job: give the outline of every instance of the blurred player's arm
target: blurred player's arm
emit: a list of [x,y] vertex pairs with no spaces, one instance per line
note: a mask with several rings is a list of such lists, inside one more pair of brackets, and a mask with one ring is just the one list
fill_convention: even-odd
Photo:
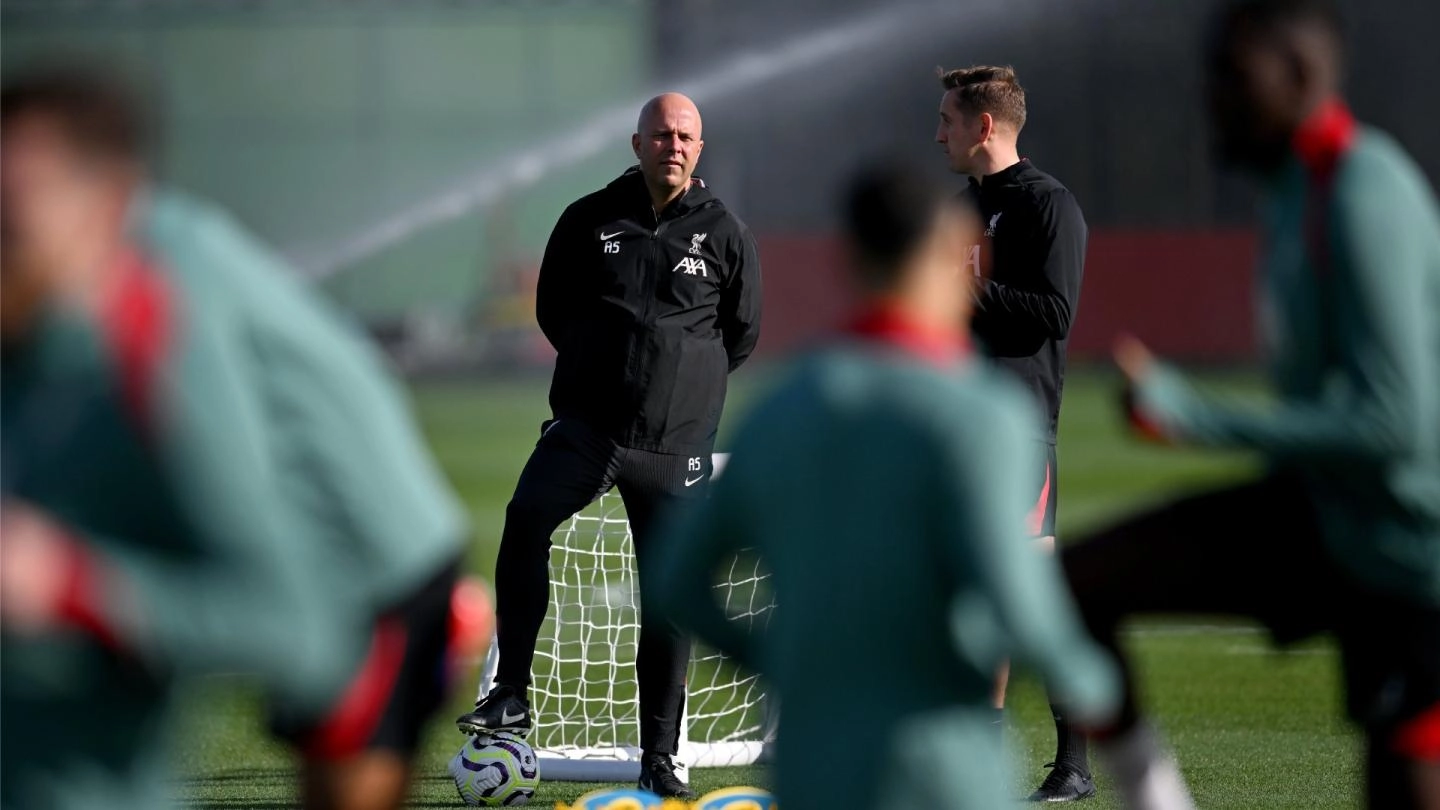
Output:
[[[1035,480],[1034,469],[1038,464],[1032,427],[1012,411],[995,408],[995,418],[982,425],[959,426],[941,447],[944,468],[934,479],[942,486],[932,499],[940,513],[936,524],[945,529],[943,552],[957,572],[975,580],[1005,635],[1000,652],[1032,665],[1058,695],[1089,721],[1103,721],[1118,707],[1119,677],[1112,661],[1084,632],[1055,558],[1038,550],[1026,535],[1024,521]],[[952,614],[952,631],[957,645],[965,648],[988,636],[984,628],[966,624],[979,614],[972,605],[957,603]]]
[[746,228],[740,234],[738,251],[733,259],[730,277],[721,292],[718,319],[729,361],[729,370],[733,372],[749,357],[758,341],[760,331],[762,288],[760,262],[754,237]]
[[980,281],[977,293],[976,330],[984,334],[989,323],[1002,322],[1005,331],[1022,329],[1043,338],[1063,339],[1068,336],[1080,291],[1087,241],[1087,227],[1078,204],[1068,192],[1046,196],[1040,211],[1041,219],[1035,238],[1045,240],[1043,259],[1029,290],[998,283],[988,278]]
[[1138,414],[1168,437],[1200,444],[1253,448],[1277,457],[1393,458],[1414,452],[1424,431],[1423,414],[1434,412],[1423,401],[1437,389],[1428,322],[1435,314],[1427,311],[1425,242],[1409,235],[1434,231],[1427,204],[1411,195],[1392,193],[1344,197],[1336,209],[1333,266],[1337,302],[1334,326],[1323,331],[1341,336],[1335,341],[1342,371],[1331,388],[1316,402],[1280,402],[1269,407],[1236,405],[1199,394],[1179,372],[1157,363],[1135,373]]
[[752,671],[758,668],[755,639],[749,631],[727,617],[714,596],[717,570],[722,561],[736,554],[743,545],[731,519],[738,512],[732,503],[734,471],[712,484],[709,498],[679,505],[667,518],[667,528],[658,539],[650,573],[641,583],[649,595],[649,602],[660,607],[667,618]]
[[581,295],[588,287],[579,277],[579,270],[586,265],[580,254],[582,246],[594,241],[593,235],[585,232],[578,225],[573,206],[562,214],[551,233],[544,252],[537,283],[536,302],[536,319],[542,331],[552,346],[559,350],[566,332],[575,327],[582,303]]
[[129,553],[102,560],[102,565],[125,584],[131,603],[111,616],[111,625],[133,651],[183,669],[256,673],[300,698],[324,688],[344,661],[335,659],[341,634],[335,631],[345,604],[312,585],[306,574],[318,543],[300,517],[293,494],[279,491],[279,473],[274,462],[275,441],[267,433],[260,388],[245,372],[258,359],[246,353],[243,335],[222,316],[188,319],[172,360],[156,380],[155,417],[157,449],[198,544],[182,554]]
[[134,599],[126,583],[105,570],[104,564],[79,536],[48,513],[28,503],[8,496],[0,508],[0,622],[6,631],[22,635],[46,634],[62,626],[88,632],[94,639],[111,648],[124,650],[124,643],[116,634],[112,617],[123,612],[133,612]]

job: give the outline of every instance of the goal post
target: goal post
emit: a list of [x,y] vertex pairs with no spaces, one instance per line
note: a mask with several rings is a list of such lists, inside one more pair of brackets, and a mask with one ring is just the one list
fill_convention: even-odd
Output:
[[[543,778],[562,781],[626,781],[639,778],[639,722],[638,687],[633,666],[638,645],[639,597],[632,538],[620,497],[607,493],[554,532],[550,562],[552,599],[537,641],[530,694],[536,724],[528,739],[540,759]],[[743,670],[722,655],[697,645],[692,653],[687,680],[687,698],[677,761],[686,767],[721,767],[753,764],[764,759],[767,741],[773,739],[776,718],[757,675]],[[767,576],[752,555],[731,559],[716,582],[714,596],[734,621],[765,623],[775,608]],[[480,697],[491,688],[498,663],[498,645],[492,645],[480,682]],[[728,454],[715,454],[712,474],[721,475]]]

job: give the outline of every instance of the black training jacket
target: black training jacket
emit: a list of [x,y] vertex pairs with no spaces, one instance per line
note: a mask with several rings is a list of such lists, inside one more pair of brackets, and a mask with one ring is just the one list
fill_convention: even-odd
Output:
[[761,272],[755,242],[747,227],[696,177],[690,189],[656,217],[639,169],[632,168],[602,189],[573,203],[563,212],[547,243],[538,282],[537,321],[558,355],[549,397],[554,417],[582,421],[627,447],[655,452],[697,455],[711,451],[726,393],[727,374],[743,364],[758,340],[761,308]]
[[984,231],[973,266],[987,269],[988,275],[979,283],[972,329],[980,344],[996,363],[1016,376],[1030,389],[1049,421],[1043,437],[1053,445],[1058,423],[1065,368],[1068,337],[1078,307],[1087,243],[1087,227],[1075,197],[1058,181],[1024,160],[979,182],[972,178],[961,199],[977,208]]

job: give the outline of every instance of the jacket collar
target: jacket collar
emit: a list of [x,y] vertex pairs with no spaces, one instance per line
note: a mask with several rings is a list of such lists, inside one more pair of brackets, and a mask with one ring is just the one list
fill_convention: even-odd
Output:
[[1026,173],[1033,168],[1028,158],[1021,158],[1018,162],[1006,168],[992,174],[984,176],[982,180],[971,176],[969,182],[972,189],[977,192],[983,189],[992,189],[1017,183],[1022,174]]
[[1357,123],[1346,105],[1339,97],[1333,97],[1320,105],[1297,129],[1292,139],[1292,148],[1310,175],[1326,177],[1332,174],[1343,156],[1347,153],[1353,144],[1357,133]]
[[866,305],[847,327],[846,333],[898,349],[907,354],[936,366],[945,367],[959,364],[970,356],[970,346],[968,334],[958,326],[952,329],[937,328],[919,323],[892,304],[881,302]]
[[[661,212],[655,212],[662,218],[677,218],[716,200],[703,179],[692,175],[690,188]],[[609,187],[635,199],[643,211],[651,208],[649,193],[638,166],[632,166],[610,183]]]

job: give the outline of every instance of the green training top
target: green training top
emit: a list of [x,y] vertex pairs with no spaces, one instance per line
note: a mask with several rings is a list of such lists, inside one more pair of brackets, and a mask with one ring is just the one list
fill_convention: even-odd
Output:
[[279,465],[281,489],[296,505],[331,562],[310,576],[317,585],[334,590],[359,587],[362,603],[378,609],[403,600],[462,552],[467,530],[465,514],[433,461],[410,412],[408,400],[369,341],[299,280],[294,272],[223,213],[192,198],[159,193],[151,199],[138,231],[186,294],[232,328],[231,339],[248,349],[253,383],[268,412],[271,450]]
[[[740,662],[764,673],[780,707],[776,790],[782,807],[999,807],[1010,802],[988,706],[996,669],[1008,657],[1031,665],[1082,714],[1108,711],[1118,694],[1112,664],[1083,633],[1054,560],[1037,550],[1024,525],[1041,462],[1033,438],[1037,416],[1025,393],[995,372],[973,364],[939,367],[886,345],[858,341],[804,358],[744,422],[726,470],[703,505],[681,519],[658,549],[647,584],[674,619]],[[707,588],[721,559],[751,548],[771,573],[778,606],[766,629],[752,632],[726,619]],[[946,759],[940,767],[920,766],[919,748]]]
[[1267,455],[1278,467],[1301,472],[1309,486],[1333,556],[1366,585],[1424,603],[1440,606],[1440,212],[1423,174],[1387,134],[1355,125],[1343,106],[1334,101],[1301,129],[1294,156],[1268,187],[1262,237],[1264,248],[1259,284],[1266,307],[1267,339],[1278,402],[1268,409],[1242,408],[1199,396],[1176,371],[1163,367],[1140,391],[1141,410],[1167,434],[1201,444],[1253,448]]
[[[371,352],[228,220],[192,202],[157,196],[141,215],[151,257],[132,255],[97,314],[52,308],[23,343],[4,348],[1,399],[3,493],[43,508],[80,542],[101,574],[83,600],[89,620],[45,637],[0,639],[1,808],[165,807],[168,717],[177,683],[186,675],[219,671],[258,674],[274,695],[315,711],[332,704],[364,650],[372,617],[387,599],[419,585],[459,552],[463,522],[423,452],[393,385]],[[92,734],[98,712],[107,731]]]

